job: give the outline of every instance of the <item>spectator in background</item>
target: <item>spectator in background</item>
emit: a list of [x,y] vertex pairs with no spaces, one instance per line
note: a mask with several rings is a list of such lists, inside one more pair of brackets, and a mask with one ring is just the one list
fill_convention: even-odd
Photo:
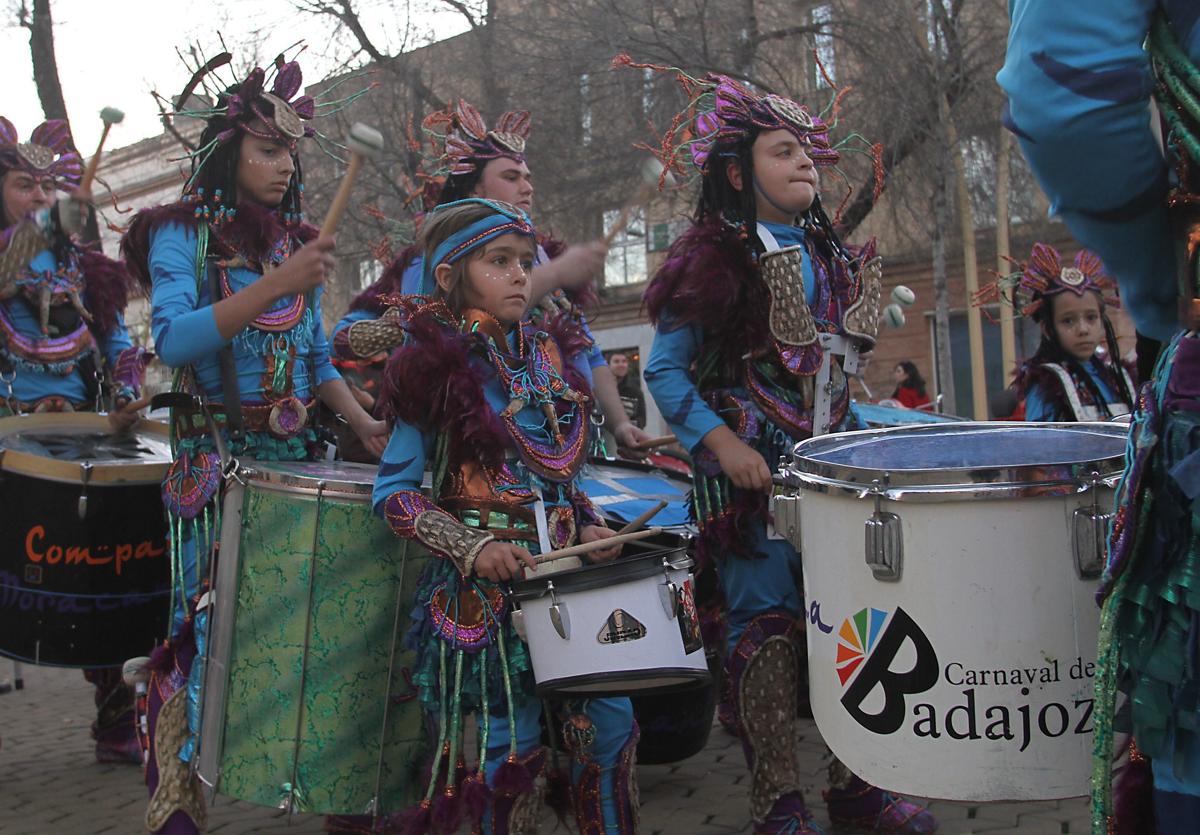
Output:
[[646,423],[646,411],[645,400],[640,378],[640,373],[630,375],[630,362],[627,353],[617,352],[610,355],[608,359],[608,365],[616,379],[618,392],[626,413],[633,424],[639,428],[644,428]]
[[897,364],[893,371],[893,378],[897,386],[890,397],[906,407],[915,409],[927,405],[931,402],[926,390],[926,384],[914,363],[906,360]]

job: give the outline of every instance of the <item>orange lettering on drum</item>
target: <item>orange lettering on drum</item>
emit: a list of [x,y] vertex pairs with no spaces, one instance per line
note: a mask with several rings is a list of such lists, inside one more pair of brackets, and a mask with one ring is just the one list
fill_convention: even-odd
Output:
[[121,575],[124,564],[131,560],[153,559],[163,556],[166,550],[165,543],[151,540],[143,540],[137,543],[119,543],[111,548],[107,545],[97,545],[97,552],[115,551],[109,555],[93,554],[88,546],[69,545],[65,547],[57,544],[43,545],[47,533],[43,525],[33,525],[25,537],[26,558],[31,562],[52,565],[62,564],[70,566],[82,565],[93,566],[113,566],[116,574]]

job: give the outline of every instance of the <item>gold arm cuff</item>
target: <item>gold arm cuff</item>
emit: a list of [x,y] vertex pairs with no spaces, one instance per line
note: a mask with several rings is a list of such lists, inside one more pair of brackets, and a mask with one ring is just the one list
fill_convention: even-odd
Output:
[[418,539],[430,549],[447,556],[455,565],[464,577],[471,576],[475,560],[487,544],[495,540],[494,536],[488,532],[468,527],[445,512],[432,510],[423,512],[415,518],[415,531]]

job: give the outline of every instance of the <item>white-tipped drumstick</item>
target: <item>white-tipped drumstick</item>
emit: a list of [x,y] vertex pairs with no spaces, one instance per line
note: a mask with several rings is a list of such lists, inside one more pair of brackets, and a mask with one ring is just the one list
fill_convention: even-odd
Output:
[[661,534],[663,529],[659,527],[652,527],[644,530],[621,534],[544,553],[536,556],[536,561],[539,565],[548,562],[567,557],[576,556],[598,550],[603,550],[614,545],[642,539]]
[[346,173],[332,202],[321,229],[321,236],[332,235],[336,230],[346,209],[353,186],[365,158],[376,156],[382,152],[384,145],[383,137],[378,131],[362,123],[355,123],[351,128],[347,141],[347,145],[351,155]]
[[106,140],[112,126],[123,121],[125,114],[119,109],[112,107],[104,107],[100,113],[103,124],[103,130],[95,153],[89,161],[79,186],[80,191],[88,191],[94,179]]
[[[651,158],[644,161],[640,169],[640,184],[634,195],[622,208],[616,220],[605,236],[604,243],[606,247],[610,246],[626,227],[636,211],[647,203],[658,189],[658,183],[663,174],[663,166],[656,160]],[[668,183],[673,181],[672,177],[668,171],[666,175]]]

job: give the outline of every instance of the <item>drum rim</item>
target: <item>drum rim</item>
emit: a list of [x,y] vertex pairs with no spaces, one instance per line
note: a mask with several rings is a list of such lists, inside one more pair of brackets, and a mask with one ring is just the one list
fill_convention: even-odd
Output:
[[[128,486],[161,483],[170,465],[169,455],[158,461],[144,461],[133,463],[97,463],[85,468],[81,462],[69,462],[21,451],[0,447],[0,470],[50,481],[75,484]],[[91,412],[68,412],[64,413],[41,413],[18,415],[0,418],[0,441],[22,430],[14,428],[18,422],[26,422],[38,428],[79,429],[110,432],[107,416]],[[159,437],[166,441],[169,436],[168,426],[164,423],[141,418],[133,427],[138,433]]]
[[682,553],[685,559],[668,563],[667,567],[671,570],[688,571],[695,564],[685,547],[681,545],[604,563],[595,563],[542,576],[537,576],[513,584],[511,588],[512,597],[519,602],[542,598],[549,594],[550,588],[548,583],[553,582],[555,593],[581,592],[651,577],[662,572],[667,554]]
[[[687,667],[664,667],[651,670],[635,670],[609,671],[551,679],[545,682],[537,682],[536,689],[538,696],[583,697],[625,696],[633,697],[665,694],[712,682],[712,676],[706,664],[702,669]],[[607,689],[588,690],[562,689],[576,682],[581,683],[612,681],[627,681],[634,678],[649,680],[664,678],[681,679],[685,681],[626,691]],[[697,651],[704,654],[702,649]]]
[[319,489],[326,495],[335,495],[340,500],[371,502],[375,478],[365,483],[306,475],[290,471],[288,465],[323,463],[327,466],[335,465],[370,470],[377,473],[377,467],[353,462],[269,461],[261,461],[254,459],[244,459],[239,464],[236,477],[249,485],[253,483],[254,489],[315,497]]
[[[1062,462],[1052,465],[1030,463],[1001,467],[961,467],[886,469],[816,461],[805,454],[843,444],[856,437],[866,439],[887,435],[938,434],[950,429],[958,432],[1007,430],[1019,432],[1033,429],[1064,428],[1115,439],[1125,435],[1127,430],[1115,424],[1095,422],[1061,423],[1013,423],[972,421],[879,428],[806,439],[794,446],[783,469],[783,479],[786,485],[827,493],[842,491],[863,495],[877,492],[887,499],[918,498],[939,501],[947,500],[1070,494],[1090,489],[1092,473],[1098,473],[1101,485],[1112,487],[1124,469],[1124,447],[1119,454],[1094,460]],[[1068,475],[1046,478],[1046,466],[1052,466]]]

